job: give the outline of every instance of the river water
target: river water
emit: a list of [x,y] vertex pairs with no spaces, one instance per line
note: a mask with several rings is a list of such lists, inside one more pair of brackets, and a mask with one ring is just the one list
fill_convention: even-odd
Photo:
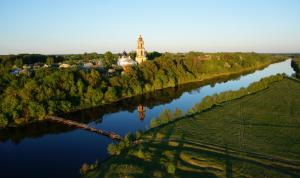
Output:
[[[102,136],[82,130],[68,127],[54,123],[43,122],[33,124],[19,128],[12,128],[0,131],[0,174],[2,178],[19,177],[26,177],[30,178],[41,177],[78,177],[80,168],[83,163],[92,163],[97,159],[100,161],[105,160],[108,156],[106,149],[111,140]],[[246,87],[251,83],[260,80],[261,78],[280,73],[285,73],[290,76],[295,72],[291,67],[291,59],[271,65],[261,70],[258,70],[252,73],[228,78],[222,78],[212,81],[193,83],[152,93],[123,100],[117,103],[108,106],[96,108],[65,115],[61,117],[71,118],[80,122],[89,123],[89,125],[109,131],[113,131],[123,136],[127,133],[149,128],[151,119],[158,116],[164,109],[168,109],[172,110],[178,108],[184,111],[190,108],[196,103],[200,102],[205,96],[230,90],[237,90],[242,87]],[[138,106],[143,106],[145,109],[145,117],[141,118],[141,113],[138,112]]]

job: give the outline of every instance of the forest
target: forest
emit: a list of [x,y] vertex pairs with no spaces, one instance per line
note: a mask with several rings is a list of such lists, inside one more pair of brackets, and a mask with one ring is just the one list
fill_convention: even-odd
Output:
[[[81,70],[77,68],[59,69],[61,68],[42,68],[34,71],[34,75],[11,75],[9,66],[19,64],[19,65],[32,62],[24,60],[27,57],[19,58],[14,56],[14,62],[9,62],[12,58],[8,58],[1,56],[0,73],[0,127],[13,126],[44,119],[46,115],[56,115],[81,109],[89,108],[111,103],[121,99],[169,87],[175,87],[181,84],[208,79],[218,76],[240,73],[249,70],[254,70],[272,63],[284,60],[286,56],[250,53],[211,53],[207,54],[194,52],[171,54],[173,53],[152,54],[155,59],[147,61],[137,66],[130,67],[124,72],[120,72],[110,77],[101,71],[95,69],[89,70]],[[61,56],[46,56],[34,55],[33,60],[37,61],[41,59],[44,63],[54,58],[55,62],[66,59]],[[116,62],[116,56],[111,53],[105,53],[103,56],[106,62],[106,69]],[[67,60],[78,60],[75,55],[69,55]]]

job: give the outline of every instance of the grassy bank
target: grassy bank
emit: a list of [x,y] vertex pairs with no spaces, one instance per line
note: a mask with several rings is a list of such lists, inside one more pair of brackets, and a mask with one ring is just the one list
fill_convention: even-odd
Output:
[[201,177],[296,177],[300,175],[300,120],[299,116],[300,106],[300,83],[286,78],[277,82],[273,83],[265,89],[253,94],[217,105],[205,111],[188,116],[184,116],[180,119],[167,123],[155,128],[151,129],[142,135],[138,142],[128,149],[126,149],[116,156],[113,156],[97,168],[87,174],[85,177]]

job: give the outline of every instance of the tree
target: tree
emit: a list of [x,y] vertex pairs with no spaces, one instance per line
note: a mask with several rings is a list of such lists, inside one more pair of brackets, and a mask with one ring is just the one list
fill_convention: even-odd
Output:
[[167,166],[167,172],[170,174],[175,174],[176,168],[174,164],[173,163],[169,163]]
[[4,114],[1,113],[0,116],[0,128],[3,127],[3,129],[6,125],[7,127],[8,121]]
[[148,60],[153,60],[158,57],[160,57],[162,54],[156,51],[152,51],[154,52],[147,53],[147,56]]
[[46,64],[50,65],[54,64],[54,57],[49,57],[51,56],[47,57]]
[[94,106],[99,105],[101,100],[102,100],[103,96],[103,94],[101,90],[99,89],[93,89],[93,87],[89,86],[88,85],[87,91],[84,96],[85,105],[86,104],[92,106]]
[[107,150],[110,155],[119,155],[120,153],[120,151],[117,144],[113,143],[112,143],[108,145]]
[[15,61],[15,65],[20,68],[22,68],[23,64],[23,60],[19,58],[20,59],[16,59]]
[[111,64],[116,64],[116,58],[117,60],[116,56],[109,51],[105,53],[104,56],[103,61],[102,61],[104,66],[107,68],[109,68],[113,65]]
[[159,116],[160,120],[161,118],[162,123],[166,123],[172,120],[173,116],[173,113],[168,109],[167,109],[163,110],[163,111]]
[[101,76],[99,72],[97,70],[93,69],[92,69],[91,73],[87,76],[87,79],[90,85],[94,87],[95,87],[99,80]]
[[178,108],[175,109],[174,118],[178,118],[182,116],[183,115],[182,111]]
[[29,113],[31,117],[40,119],[44,119],[45,115],[46,117],[46,112],[43,106],[43,105],[38,104],[40,103],[32,102],[33,101],[29,102]]
[[108,101],[113,101],[117,99],[117,90],[116,92],[115,88],[111,87],[109,87],[105,94],[105,99]]
[[79,79],[76,84],[77,86],[78,92],[80,96],[83,96],[84,90],[84,84],[81,79]]
[[131,59],[135,59],[136,57],[136,52],[134,51],[133,51],[129,52],[128,56],[129,55]]

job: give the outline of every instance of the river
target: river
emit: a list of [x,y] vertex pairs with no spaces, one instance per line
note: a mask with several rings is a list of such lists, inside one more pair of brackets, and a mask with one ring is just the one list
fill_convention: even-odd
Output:
[[[80,168],[83,163],[92,163],[97,159],[100,161],[105,160],[108,156],[106,149],[111,140],[102,136],[82,130],[68,127],[56,123],[40,122],[18,128],[12,128],[0,131],[0,174],[2,178],[19,177],[28,177],[32,178],[39,177],[78,177]],[[291,67],[291,58],[283,62],[273,64],[265,68],[252,73],[223,79],[222,78],[212,81],[192,83],[175,88],[166,89],[153,93],[126,99],[114,104],[103,107],[95,108],[61,116],[82,122],[87,123],[92,126],[109,131],[113,131],[123,136],[127,133],[149,128],[151,119],[158,116],[160,112],[166,109],[174,110],[176,107],[184,111],[190,108],[196,103],[200,102],[203,97],[217,93],[230,90],[237,90],[242,87],[246,87],[251,83],[260,80],[261,78],[280,73],[285,73],[290,76],[295,72]],[[143,106],[145,109],[145,117],[141,119],[141,115],[138,111],[138,106]]]

